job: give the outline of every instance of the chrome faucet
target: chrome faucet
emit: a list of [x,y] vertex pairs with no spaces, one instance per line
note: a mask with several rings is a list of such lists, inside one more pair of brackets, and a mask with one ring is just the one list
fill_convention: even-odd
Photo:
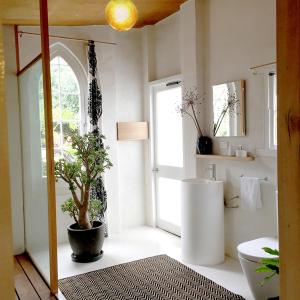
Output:
[[210,171],[210,179],[214,181],[216,181],[216,164],[209,164],[207,170]]

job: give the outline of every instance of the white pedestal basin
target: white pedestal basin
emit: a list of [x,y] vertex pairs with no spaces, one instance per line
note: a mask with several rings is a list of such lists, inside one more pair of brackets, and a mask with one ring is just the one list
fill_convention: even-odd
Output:
[[188,179],[182,181],[182,201],[181,205],[182,217],[181,235],[182,241],[182,258],[184,262],[197,265],[209,265],[218,264],[224,261],[224,201],[223,182],[201,179]]

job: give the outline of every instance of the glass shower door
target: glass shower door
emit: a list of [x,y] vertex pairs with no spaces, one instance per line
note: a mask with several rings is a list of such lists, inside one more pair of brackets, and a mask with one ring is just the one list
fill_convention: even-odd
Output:
[[26,250],[34,263],[46,281],[50,284],[49,242],[48,217],[47,178],[43,170],[45,169],[46,157],[42,150],[45,143],[45,126],[43,102],[39,99],[43,99],[42,78],[42,65],[40,60],[19,76],[19,92],[21,116],[21,134],[22,142],[24,205],[25,225],[25,240]]

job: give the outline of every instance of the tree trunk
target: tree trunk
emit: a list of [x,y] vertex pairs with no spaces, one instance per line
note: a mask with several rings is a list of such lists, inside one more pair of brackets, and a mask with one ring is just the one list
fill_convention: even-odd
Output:
[[91,229],[92,227],[89,219],[88,208],[89,207],[85,208],[82,207],[79,211],[78,222],[78,226],[79,224],[80,229]]

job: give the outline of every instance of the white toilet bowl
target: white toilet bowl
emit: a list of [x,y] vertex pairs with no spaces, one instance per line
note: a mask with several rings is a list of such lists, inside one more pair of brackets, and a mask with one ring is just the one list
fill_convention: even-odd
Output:
[[[267,253],[261,248],[268,247],[274,249],[279,249],[278,242],[278,238],[271,238],[267,237],[265,238],[261,238],[246,242],[241,244],[237,247],[239,259],[244,273],[247,279],[250,288],[252,293],[256,300],[267,300],[267,299],[279,296],[279,276],[275,276],[269,281],[264,281],[264,279],[267,275],[267,273],[258,273],[255,271],[259,266],[259,260],[266,258],[275,258]],[[262,281],[264,283],[262,286]]]

